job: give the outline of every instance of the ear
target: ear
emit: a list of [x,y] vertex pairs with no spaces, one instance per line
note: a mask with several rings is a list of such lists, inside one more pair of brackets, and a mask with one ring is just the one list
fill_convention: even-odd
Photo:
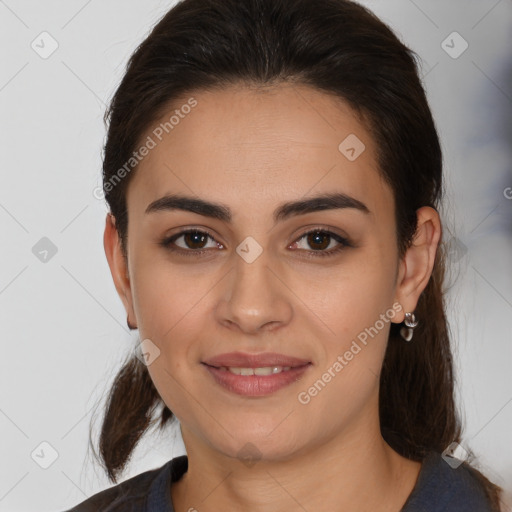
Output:
[[113,280],[117,291],[123,303],[127,313],[127,323],[136,328],[136,324],[132,297],[130,280],[128,271],[127,262],[122,252],[120,239],[115,224],[115,217],[109,212],[107,214],[103,242],[104,240],[104,247]]
[[438,244],[440,240],[442,231],[441,224],[438,212],[432,207],[425,206],[420,208],[416,211],[417,219],[417,228],[411,245],[400,262],[399,267],[395,300],[401,304],[402,308],[395,321],[399,323],[404,320],[406,312],[413,312],[416,308],[419,297],[427,285],[433,270]]

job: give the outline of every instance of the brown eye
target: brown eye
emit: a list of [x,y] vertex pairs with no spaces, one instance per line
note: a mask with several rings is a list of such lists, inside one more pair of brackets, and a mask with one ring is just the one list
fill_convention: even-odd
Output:
[[308,245],[314,249],[322,250],[325,249],[330,245],[331,237],[330,235],[323,232],[316,232],[312,233],[309,233],[306,237]]
[[[292,244],[293,250],[297,249],[313,257],[334,255],[345,248],[353,246],[348,239],[327,230],[315,229],[305,233]],[[189,229],[173,235],[161,241],[160,244],[169,251],[178,252],[187,255],[194,255],[199,256],[213,248],[223,249],[223,245],[216,241],[209,233],[199,230],[191,230]],[[214,244],[207,248],[208,239]]]
[[[192,254],[200,254],[209,249],[206,245],[209,238],[214,243],[209,248],[223,248],[222,244],[218,243],[211,235],[206,232],[198,230],[187,230],[176,234],[163,240],[160,244],[168,250]],[[176,242],[182,239],[179,243]]]
[[186,246],[186,248],[193,249],[203,249],[206,242],[210,235],[195,231],[196,232],[192,232],[187,232],[182,235]]
[[319,229],[315,229],[304,233],[293,245],[294,249],[299,249],[308,253],[312,256],[329,256],[337,253],[347,247],[353,247],[349,240],[330,231]]

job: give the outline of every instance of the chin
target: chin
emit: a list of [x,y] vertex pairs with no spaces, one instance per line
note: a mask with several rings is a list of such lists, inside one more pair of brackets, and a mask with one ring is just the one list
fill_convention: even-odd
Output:
[[236,429],[229,429],[231,436],[226,435],[219,439],[209,439],[209,443],[212,447],[226,456],[237,459],[249,466],[259,461],[285,461],[293,456],[303,445],[288,430],[276,431],[272,431],[276,426],[274,421],[271,428],[266,429],[252,427],[249,425],[241,425]]

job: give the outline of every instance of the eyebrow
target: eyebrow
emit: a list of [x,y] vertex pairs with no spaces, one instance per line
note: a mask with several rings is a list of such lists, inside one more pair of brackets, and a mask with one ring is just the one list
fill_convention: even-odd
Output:
[[[370,211],[366,205],[360,201],[350,196],[343,193],[329,193],[301,200],[288,202],[282,204],[277,207],[273,214],[274,223],[296,216],[313,212],[336,209],[354,209],[369,215]],[[175,210],[180,210],[192,212],[200,215],[212,218],[228,223],[232,222],[232,214],[231,210],[228,206],[218,203],[211,202],[201,199],[182,195],[172,194],[168,194],[149,204],[145,211],[146,214],[157,212]]]

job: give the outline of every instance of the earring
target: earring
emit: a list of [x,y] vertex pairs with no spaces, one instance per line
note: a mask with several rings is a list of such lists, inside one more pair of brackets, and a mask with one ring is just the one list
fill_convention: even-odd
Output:
[[414,313],[405,313],[404,325],[400,330],[400,334],[404,340],[408,342],[412,339],[413,335],[413,329],[419,324],[415,317]]

